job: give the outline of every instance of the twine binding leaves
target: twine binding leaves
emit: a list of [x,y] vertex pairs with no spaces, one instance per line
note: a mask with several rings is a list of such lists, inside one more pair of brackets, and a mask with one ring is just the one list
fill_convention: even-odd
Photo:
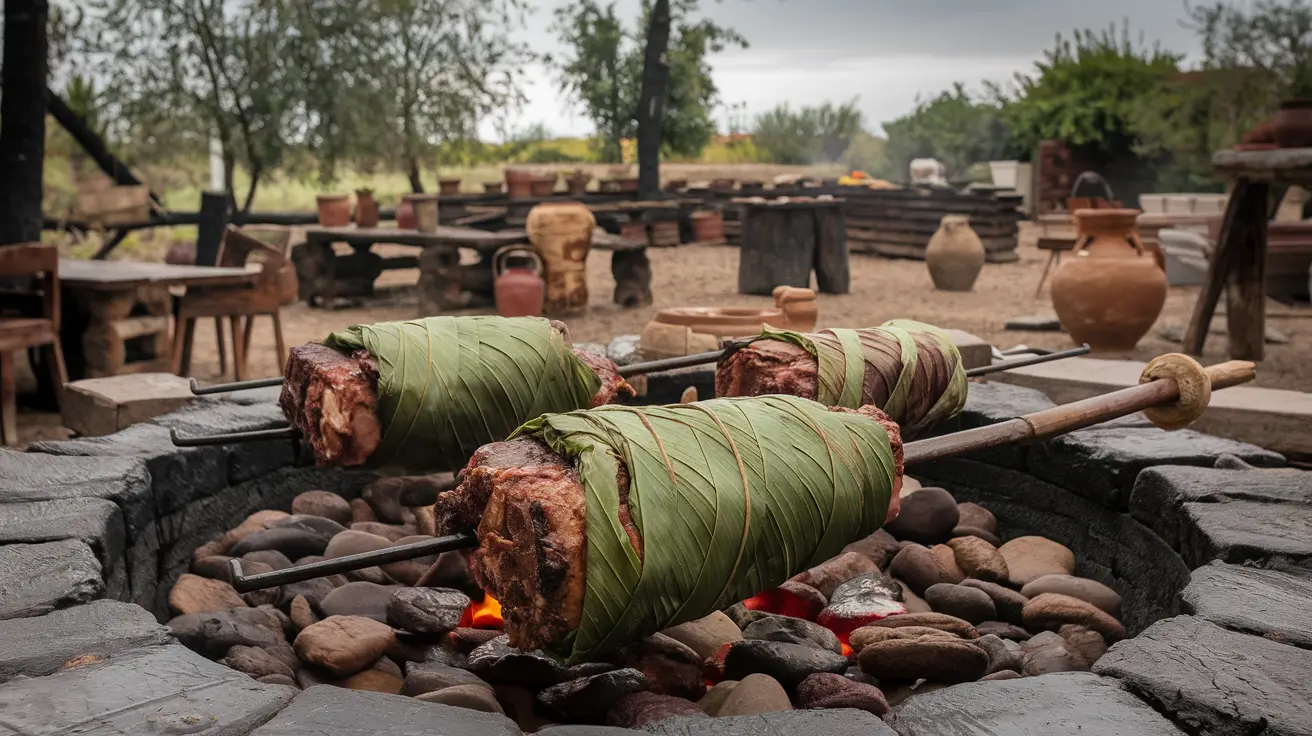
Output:
[[573,353],[562,334],[543,318],[435,317],[409,321],[354,326],[328,336],[323,344],[342,351],[367,350],[378,363],[378,415],[383,432],[380,444],[368,462],[375,468],[402,467],[407,472],[434,472],[459,469],[479,446],[504,439],[527,419],[551,412],[565,412],[588,407],[601,382],[595,373]]
[[960,412],[964,408],[968,384],[959,352],[949,336],[934,326],[910,320],[892,320],[878,327],[858,329],[831,329],[808,334],[765,328],[759,339],[781,340],[800,346],[817,359],[817,400],[827,405],[854,409],[873,403],[899,424],[905,435],[913,435]]
[[[790,395],[715,400],[662,407],[605,406],[585,411],[542,416],[525,424],[515,434],[537,437],[575,463],[585,489],[588,551],[585,593],[580,628],[553,648],[553,653],[579,663],[666,628],[701,617],[780,584],[801,571],[839,554],[848,543],[873,533],[884,521],[894,482],[894,458],[885,429],[868,417],[831,411],[824,405]],[[619,520],[619,463],[629,472],[629,510],[645,551],[640,558]]]

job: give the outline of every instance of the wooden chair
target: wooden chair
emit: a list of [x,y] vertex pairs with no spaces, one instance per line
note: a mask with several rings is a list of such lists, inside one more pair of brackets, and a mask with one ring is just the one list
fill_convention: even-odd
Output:
[[252,285],[231,287],[196,287],[188,289],[176,305],[173,349],[174,373],[185,376],[189,371],[196,319],[215,317],[221,372],[227,372],[224,363],[224,319],[229,320],[232,343],[233,370],[236,381],[245,379],[254,318],[267,315],[272,320],[280,373],[286,361],[286,350],[280,316],[280,307],[297,301],[297,287],[295,270],[287,255],[291,231],[276,228],[240,229],[230,226],[224,235],[216,265],[224,267],[244,267],[251,263],[260,263],[261,276]]
[[0,277],[26,277],[41,276],[41,317],[0,317],[0,444],[17,445],[16,379],[14,353],[40,346],[46,353],[45,360],[61,406],[63,389],[68,379],[59,337],[60,305],[58,273],[59,252],[54,245],[26,244],[0,247]]

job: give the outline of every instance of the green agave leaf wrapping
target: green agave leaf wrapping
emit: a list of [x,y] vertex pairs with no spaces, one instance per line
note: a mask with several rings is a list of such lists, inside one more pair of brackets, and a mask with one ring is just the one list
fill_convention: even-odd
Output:
[[328,336],[323,344],[344,351],[366,349],[376,360],[379,368],[378,413],[383,432],[381,443],[369,460],[372,467],[404,466],[409,473],[458,469],[479,446],[504,439],[527,418],[550,412],[565,412],[588,407],[601,381],[570,349],[562,335],[543,318],[470,317],[435,317],[409,321],[354,326]]
[[[874,532],[884,522],[894,482],[894,461],[887,434],[879,424],[864,416],[833,412],[821,404],[789,395],[717,400],[663,407],[606,406],[586,411],[542,416],[525,424],[515,434],[535,436],[575,462],[586,490],[587,566],[582,622],[574,637],[555,653],[578,663],[667,627],[693,620],[778,585],[799,572],[839,554],[845,545]],[[629,473],[629,510],[643,542],[641,560],[620,523],[617,470],[621,463]]]

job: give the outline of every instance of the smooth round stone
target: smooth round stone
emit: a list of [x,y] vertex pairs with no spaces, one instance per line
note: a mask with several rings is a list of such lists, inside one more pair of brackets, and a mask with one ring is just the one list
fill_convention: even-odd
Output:
[[[271,570],[281,570],[291,567],[293,563],[286,555],[275,550],[258,550],[241,555],[242,563],[259,563],[265,565]],[[243,573],[247,575],[252,574],[243,564]]]
[[913,681],[923,679],[945,683],[973,682],[985,674],[988,664],[988,656],[984,650],[966,641],[924,636],[918,639],[893,639],[872,643],[861,651],[858,660],[862,670],[882,681]]
[[405,482],[399,498],[400,502],[403,506],[410,507],[430,506],[434,504],[439,494],[456,487],[457,481],[454,474],[450,472],[443,472],[421,476],[407,476],[403,478]]
[[[240,595],[247,605],[254,607],[265,605],[273,606],[282,600],[281,587],[273,587],[253,590]],[[245,560],[242,566],[244,575],[256,575],[274,571],[270,565],[254,560]]]
[[368,485],[360,496],[370,505],[379,521],[398,525],[404,521],[402,505],[399,500],[406,484],[406,479],[401,477],[388,477],[379,479]]
[[172,635],[190,649],[214,658],[223,657],[232,646],[240,645],[261,647],[286,641],[281,625],[253,621],[238,612],[254,612],[243,604],[243,608],[181,615],[168,621],[167,625]]
[[1007,680],[1018,679],[1023,676],[1019,672],[1011,670],[1000,670],[980,678],[979,682],[1003,681]]
[[658,694],[671,695],[692,700],[699,700],[706,693],[706,683],[702,670],[700,661],[692,662],[680,657],[653,651],[632,655],[626,655],[624,664],[642,673],[649,682],[649,690]]
[[292,645],[302,662],[319,667],[337,676],[347,676],[360,671],[378,661],[395,640],[395,634],[391,627],[372,619],[358,616],[332,616],[301,630]]
[[294,677],[296,670],[261,648],[238,645],[231,648],[223,659],[219,660],[220,664],[247,674],[253,678],[258,678],[270,675],[281,675],[289,678]]
[[635,669],[627,668],[567,681],[542,690],[537,696],[537,702],[545,715],[560,721],[578,723],[589,722],[600,723],[610,708],[623,696],[648,690],[648,682],[645,676]]
[[683,717],[704,718],[709,717],[694,703],[686,699],[649,692],[640,692],[625,696],[616,701],[607,714],[607,725],[625,728],[641,728],[648,725],[656,724],[673,717]]
[[1002,639],[994,635],[984,635],[973,642],[987,653],[989,663],[986,671],[986,675],[1003,670],[1013,670],[1019,672],[1022,666],[1023,652],[1019,644],[1013,641]]
[[986,508],[972,502],[957,503],[959,515],[958,526],[967,527],[974,527],[985,531],[996,536],[998,529],[998,523],[994,514]]
[[709,716],[714,716],[730,693],[739,683],[735,680],[723,680],[707,690],[704,696],[697,701],[697,705]]
[[365,582],[383,586],[387,586],[396,585],[395,581],[377,566],[348,571],[342,575],[348,582]]
[[418,634],[444,634],[456,628],[470,603],[469,597],[459,591],[437,588],[417,588],[403,587],[392,591],[386,613],[392,623],[410,632]]
[[780,682],[765,674],[750,674],[743,678],[728,694],[715,712],[715,717],[745,716],[784,711],[793,709],[789,696]]
[[842,654],[842,645],[837,635],[830,630],[818,624],[801,619],[783,616],[771,615],[754,622],[743,630],[743,639],[752,639],[774,641],[813,647]]
[[959,521],[959,512],[955,499],[944,488],[926,487],[901,497],[901,512],[896,519],[883,527],[898,540],[917,542],[921,544],[932,545],[948,539]]
[[212,555],[193,561],[190,567],[190,572],[202,577],[231,584],[231,574],[229,561],[234,558],[224,555]]
[[297,495],[293,500],[291,506],[292,513],[298,515],[311,515],[329,519],[344,526],[350,523],[352,518],[350,505],[348,501],[337,494],[321,490],[310,490]]
[[988,621],[975,626],[981,636],[988,635],[993,635],[1003,639],[1020,642],[1028,641],[1032,635],[1027,631],[1019,626],[1009,623],[997,621]]
[[289,605],[289,615],[293,623],[298,630],[302,630],[319,621],[320,619],[313,609],[308,599],[305,596],[299,595],[293,598]]
[[1102,635],[1097,632],[1082,626],[1069,624],[1062,626],[1058,632],[1061,637],[1066,640],[1069,645],[1083,656],[1085,660],[1092,664],[1098,660],[1106,652],[1108,647]]
[[1026,536],[1011,540],[1002,545],[998,550],[1006,562],[1011,585],[1021,587],[1043,576],[1053,574],[1073,574],[1075,562],[1074,554],[1066,547],[1045,537],[1035,536]]
[[406,662],[403,694],[414,696],[447,688],[463,685],[471,685],[489,687],[485,682],[469,671],[435,662]]
[[[1054,634],[1051,639],[1045,637],[1040,645],[1029,647],[1022,660],[1021,673],[1026,676],[1034,676],[1059,672],[1076,671],[1088,671],[1092,664],[1064,639]],[[1038,637],[1029,641],[1034,642]]]
[[277,674],[272,675],[268,675],[256,678],[258,682],[265,684],[286,686],[295,688],[299,690],[300,687],[295,678]]
[[388,610],[392,595],[400,586],[388,586],[365,582],[352,582],[334,589],[323,598],[319,606],[324,615],[329,616],[341,615],[364,616],[383,623],[389,623]]
[[848,545],[842,550],[844,553],[853,552],[864,555],[873,561],[879,569],[883,570],[887,567],[892,558],[904,545],[882,528],[874,533],[863,539]]
[[900,580],[896,580],[902,592],[901,600],[906,608],[908,613],[927,613],[932,611],[931,607],[922,597],[918,595],[904,582]]
[[933,612],[918,614],[906,614],[895,616],[876,622],[871,626],[883,628],[898,628],[914,626],[922,626],[939,630],[967,639],[978,638],[979,634],[969,622],[946,614]]
[[871,626],[862,628],[853,632],[849,641],[851,647],[858,653],[863,649],[872,644],[877,642],[895,639],[916,639],[926,637],[935,637],[949,639],[962,639],[954,634],[937,629],[921,626],[912,626],[897,628],[884,628]]
[[389,668],[385,663],[391,663],[384,658],[370,668],[338,680],[332,684],[348,689],[396,695],[401,694],[403,687],[403,681],[393,663]]
[[1072,624],[1079,625],[1100,633],[1108,643],[1112,643],[1124,638],[1126,632],[1121,623],[1102,610],[1080,599],[1054,593],[1044,593],[1030,600],[1022,611],[1026,628],[1033,630],[1059,630],[1063,624]]
[[790,579],[776,588],[761,592],[744,603],[745,606],[750,605],[754,611],[766,613],[792,616],[813,621],[828,604],[827,598],[818,590],[808,585]]
[[489,713],[504,714],[504,711],[498,701],[492,688],[485,684],[467,684],[451,686],[437,691],[432,691],[415,696],[415,700],[465,708]]
[[973,579],[962,580],[961,585],[983,591],[992,600],[998,615],[998,620],[1018,625],[1023,623],[1022,612],[1024,605],[1028,602],[1028,598],[1012,589],[999,584]]
[[359,530],[348,530],[335,535],[322,551],[325,557],[331,559],[352,555],[382,550],[392,546],[392,541],[384,537]]
[[357,531],[383,537],[391,542],[395,542],[414,533],[401,526],[376,522],[355,522],[350,526],[350,531]]
[[274,550],[282,553],[289,558],[293,558],[322,553],[327,545],[327,538],[316,532],[304,529],[287,527],[280,528],[273,527],[250,534],[235,544],[227,553],[238,558],[246,553],[261,550]]
[[966,572],[958,565],[955,553],[952,548],[946,545],[941,544],[931,547],[930,551],[938,561],[940,567],[946,574],[948,579],[944,581],[953,584],[959,583],[967,577]]
[[742,681],[746,676],[756,673],[769,675],[789,689],[793,688],[808,676],[816,672],[830,672],[841,674],[848,665],[846,657],[836,653],[807,646],[773,641],[746,640],[732,645],[725,660],[725,679]]
[[975,588],[958,585],[939,584],[929,587],[925,594],[925,599],[935,612],[951,615],[973,624],[995,619],[997,614],[993,601],[985,592]]
[[842,637],[865,625],[906,612],[905,606],[893,597],[902,592],[894,580],[877,573],[872,573],[849,580],[838,588],[829,604],[817,617],[817,622]]
[[332,580],[327,578],[316,578],[281,586],[281,601],[285,603],[300,597],[305,598],[315,610],[319,610],[324,599],[335,590]]
[[922,595],[927,588],[935,584],[953,582],[948,571],[944,570],[939,560],[929,548],[916,544],[909,544],[895,555],[889,567],[890,574],[906,583],[913,592]]
[[871,685],[854,681],[844,676],[828,673],[817,673],[810,676],[797,687],[797,706],[803,709],[826,709],[849,708],[861,710],[880,716],[884,715],[889,709],[883,694],[878,688]]
[[[402,584],[411,586],[415,585],[426,572],[430,566],[438,561],[439,557],[434,555],[422,557],[381,565],[380,569],[390,577]],[[413,535],[402,538],[396,542],[394,546],[402,546],[414,543],[430,541],[435,537],[424,535]],[[444,586],[430,585],[429,587],[448,587]]]
[[453,649],[459,653],[467,655],[479,647],[501,636],[499,631],[488,629],[477,629],[466,627],[459,627],[448,634],[447,641]]
[[468,669],[489,683],[538,687],[553,685],[561,681],[565,669],[559,662],[539,651],[526,652],[510,647],[506,635],[501,635],[474,649],[469,654],[467,664]]
[[273,522],[269,528],[293,528],[317,534],[327,541],[337,534],[347,530],[344,525],[330,519],[317,516],[301,514],[296,514]]
[[179,615],[227,610],[236,607],[247,607],[246,603],[233,587],[226,582],[202,577],[188,573],[183,573],[168,594],[168,603],[170,610]]
[[952,538],[973,537],[981,539],[996,547],[1000,546],[1002,542],[998,536],[986,530],[975,527],[959,525],[952,530]]
[[954,538],[945,543],[954,551],[956,563],[969,577],[995,583],[1008,581],[1009,577],[1006,561],[993,545],[977,537],[968,536]]
[[694,651],[703,660],[715,653],[724,644],[741,641],[743,639],[741,631],[728,616],[718,611],[700,619],[684,623],[661,632],[673,639],[682,643]]
[[830,598],[841,584],[859,575],[879,572],[878,566],[867,556],[854,552],[847,552],[795,576],[792,580],[812,587],[820,591],[826,598]]
[[349,504],[352,511],[352,526],[356,523],[371,522],[377,522],[377,518],[373,510],[367,502],[359,498],[351,500]]
[[1046,593],[1055,593],[1070,596],[1088,602],[1114,617],[1119,617],[1122,603],[1121,596],[1113,589],[1094,580],[1066,575],[1045,575],[1025,585],[1022,589],[1021,593],[1030,598]]

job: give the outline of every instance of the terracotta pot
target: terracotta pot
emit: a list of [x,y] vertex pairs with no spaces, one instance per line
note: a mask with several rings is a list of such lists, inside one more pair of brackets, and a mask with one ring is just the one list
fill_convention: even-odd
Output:
[[320,226],[325,227],[344,227],[350,224],[351,218],[351,207],[349,195],[320,195],[316,196],[317,213]]
[[446,195],[454,195],[459,193],[461,181],[460,179],[441,179],[439,182],[439,193]]
[[411,195],[411,204],[413,208],[416,222],[415,229],[422,233],[436,233],[439,224],[438,195],[434,194]]
[[1241,140],[1241,144],[1274,144],[1276,139],[1276,122],[1275,118],[1270,118],[1257,123],[1244,134]]
[[504,184],[501,182],[484,182],[483,184],[484,192],[488,194],[498,194],[502,193]]
[[980,239],[970,226],[968,217],[961,215],[947,215],[942,218],[940,227],[932,237],[926,249],[926,263],[936,289],[946,291],[970,291],[985,263],[985,250]]
[[356,191],[355,221],[358,228],[375,228],[379,222],[379,206],[371,191]]
[[592,177],[586,173],[580,172],[576,172],[566,179],[568,195],[573,196],[581,196],[585,194]]
[[692,213],[690,217],[693,238],[695,242],[704,243],[719,243],[724,241],[723,222],[722,214],[716,210],[699,210]]
[[1167,291],[1167,277],[1143,247],[1134,228],[1139,210],[1102,210],[1081,210],[1074,212],[1079,234],[1071,257],[1064,260],[1051,281],[1052,303],[1062,326],[1077,343],[1087,343],[1097,351],[1131,351],[1152,326],[1163,308]]
[[814,330],[818,316],[815,292],[809,289],[781,286],[773,291],[775,305],[774,309],[689,307],[660,310],[644,329],[639,348],[644,358],[651,359],[684,355],[717,350],[721,339],[759,334],[766,324],[776,328],[804,332]]
[[531,196],[536,197],[549,197],[553,195],[555,190],[556,180],[555,176],[537,177],[530,182],[530,188]]
[[531,187],[534,175],[531,171],[507,168],[504,175],[507,193],[512,198],[523,198],[531,196]]
[[1312,147],[1312,100],[1291,100],[1282,103],[1279,111],[1274,120],[1274,141],[1281,148],[1295,148]]
[[[523,317],[542,316],[545,293],[544,268],[542,259],[532,249],[521,246],[507,246],[498,250],[493,256],[494,288],[494,298],[498,314],[504,317]],[[512,258],[528,262],[527,264],[511,265]]]
[[398,229],[407,230],[414,230],[417,226],[412,199],[413,195],[403,195],[396,209],[396,220]]
[[588,302],[586,262],[596,221],[590,210],[579,202],[546,202],[533,207],[527,217],[525,228],[536,252],[541,255],[545,265],[546,291],[544,310],[546,314],[557,314],[585,309]]

